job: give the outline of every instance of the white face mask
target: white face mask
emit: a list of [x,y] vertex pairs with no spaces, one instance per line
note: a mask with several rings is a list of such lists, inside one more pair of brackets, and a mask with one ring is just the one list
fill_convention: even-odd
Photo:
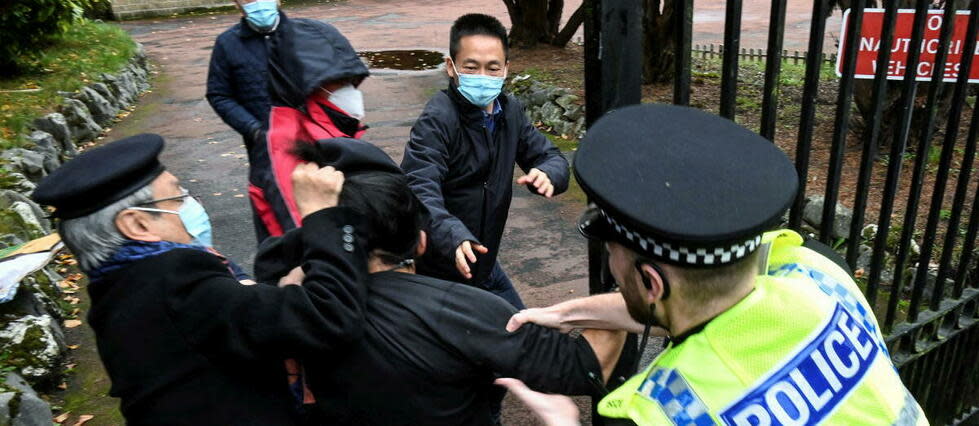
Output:
[[328,96],[329,101],[344,111],[350,116],[359,120],[363,120],[365,114],[363,98],[363,93],[352,85],[347,85],[332,92],[323,89]]

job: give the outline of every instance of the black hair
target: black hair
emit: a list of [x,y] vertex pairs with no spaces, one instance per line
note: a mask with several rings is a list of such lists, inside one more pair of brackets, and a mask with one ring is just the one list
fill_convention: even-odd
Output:
[[419,242],[419,232],[423,227],[427,217],[425,209],[408,185],[407,175],[387,172],[360,172],[345,177],[339,201],[340,206],[350,208],[360,215],[366,218],[369,224],[367,250],[373,255],[377,256],[386,264],[393,265],[407,259],[413,259]]
[[509,46],[507,33],[505,28],[500,21],[489,15],[473,13],[464,15],[460,17],[454,22],[450,32],[450,57],[455,61],[457,53],[460,49],[460,42],[462,37],[477,35],[484,35],[498,38],[502,43],[504,51],[504,59],[509,59]]

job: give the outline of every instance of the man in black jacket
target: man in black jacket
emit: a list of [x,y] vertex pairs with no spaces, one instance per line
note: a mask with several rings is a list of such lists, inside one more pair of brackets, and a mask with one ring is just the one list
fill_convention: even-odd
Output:
[[431,213],[431,220],[426,227],[431,241],[429,254],[419,260],[419,273],[452,281],[466,282],[499,295],[519,309],[525,306],[496,259],[511,200],[513,168],[515,163],[527,174],[515,180],[517,184],[526,184],[532,192],[548,197],[566,191],[569,177],[568,163],[557,148],[529,122],[520,103],[512,95],[500,93],[506,75],[508,44],[506,30],[494,17],[470,13],[457,19],[451,30],[450,57],[446,59],[446,70],[451,80],[448,88],[432,97],[412,128],[401,166],[408,175],[411,187]]
[[[516,309],[499,297],[466,285],[415,274],[414,259],[427,249],[424,207],[408,186],[406,177],[382,150],[364,141],[338,138],[301,146],[303,159],[342,170],[346,178],[338,204],[355,212],[367,221],[368,276],[365,281],[364,336],[343,352],[332,357],[304,358],[307,379],[317,401],[317,416],[324,424],[355,425],[492,425],[492,405],[496,396],[493,380],[500,374],[522,379],[536,389],[585,395],[601,389],[618,357],[624,334],[585,330],[583,338],[573,338],[556,330],[534,326],[524,327],[512,334],[504,328]],[[300,230],[292,230],[280,238],[270,238],[257,255],[256,270],[260,281],[276,281],[290,269],[290,261],[304,251]]]
[[62,166],[40,183],[33,195],[37,202],[55,207],[61,236],[91,280],[88,289],[93,302],[87,320],[95,332],[100,356],[113,383],[109,394],[121,399],[121,411],[130,425],[195,425],[212,424],[283,425],[296,424],[295,403],[290,394],[283,362],[286,358],[318,357],[337,352],[362,336],[363,288],[359,283],[366,273],[363,244],[365,231],[361,218],[344,208],[335,208],[343,180],[343,174],[304,163],[292,174],[304,219],[302,265],[305,272],[303,286],[240,285],[221,258],[196,242],[210,226],[204,210],[157,161],[164,140],[156,135],[138,135],[89,150]]

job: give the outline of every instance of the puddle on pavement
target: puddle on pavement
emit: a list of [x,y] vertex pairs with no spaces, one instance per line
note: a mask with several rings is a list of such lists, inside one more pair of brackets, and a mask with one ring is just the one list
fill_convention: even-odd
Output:
[[370,68],[379,69],[408,70],[426,70],[435,69],[444,62],[444,56],[441,52],[426,50],[386,50],[384,51],[364,51],[358,52],[358,55],[364,58],[368,61]]

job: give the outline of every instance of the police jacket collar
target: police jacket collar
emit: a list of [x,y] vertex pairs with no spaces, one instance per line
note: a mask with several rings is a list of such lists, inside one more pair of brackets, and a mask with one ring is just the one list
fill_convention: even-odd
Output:
[[[467,100],[459,91],[458,86],[453,79],[450,79],[449,87],[446,91],[447,95],[456,107],[461,119],[466,122],[474,122],[481,123],[485,118],[483,108],[478,107]],[[501,91],[500,95],[496,99],[499,103],[501,110],[505,112],[507,108],[508,99],[505,93]],[[496,114],[497,119],[501,119],[506,114]]]

